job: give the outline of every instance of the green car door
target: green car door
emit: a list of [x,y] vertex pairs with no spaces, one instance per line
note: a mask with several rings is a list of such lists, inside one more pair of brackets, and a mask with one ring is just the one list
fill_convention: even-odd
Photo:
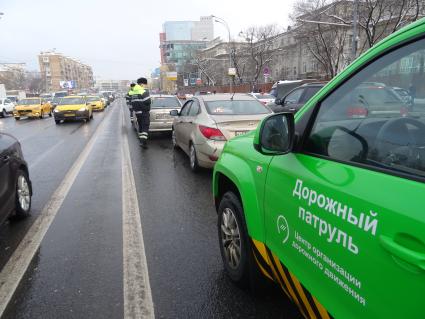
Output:
[[[264,208],[266,229],[266,245],[312,294],[334,317],[347,319],[370,318],[425,318],[423,304],[425,289],[425,76],[424,68],[425,52],[424,25],[416,38],[400,38],[400,43],[387,50],[341,82],[334,85],[332,91],[324,89],[316,105],[309,105],[309,112],[304,111],[296,119],[297,124],[303,116],[310,116],[310,120],[300,137],[301,141],[293,153],[273,157],[267,173]],[[415,93],[412,103],[406,103],[392,87],[401,87]],[[304,313],[311,318],[319,317],[317,308],[305,307]]]

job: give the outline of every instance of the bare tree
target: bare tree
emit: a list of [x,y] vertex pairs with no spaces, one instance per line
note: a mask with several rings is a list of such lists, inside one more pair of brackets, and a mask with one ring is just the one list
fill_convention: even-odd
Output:
[[360,52],[371,47],[380,40],[386,36],[394,32],[404,26],[416,20],[424,14],[424,4],[423,0],[364,0],[359,3],[359,19],[358,24],[365,36],[364,42],[360,45]]
[[245,39],[248,45],[247,50],[249,57],[247,61],[253,64],[253,70],[252,74],[247,74],[248,80],[254,85],[258,84],[258,80],[262,74],[264,66],[266,66],[272,59],[274,55],[273,45],[274,45],[273,41],[279,32],[278,27],[274,24],[269,25],[261,26],[253,26],[241,32],[239,35]]
[[298,41],[301,46],[305,46],[317,62],[320,67],[325,73],[327,78],[332,78],[345,66],[349,58],[347,55],[348,51],[346,45],[348,38],[348,27],[340,20],[344,20],[346,11],[339,4],[345,5],[346,1],[342,2],[331,2],[324,0],[301,0],[295,4],[293,18],[297,23],[295,31]]
[[6,69],[0,72],[0,83],[5,84],[6,88],[10,90],[11,89],[25,89],[26,87],[26,76],[25,71],[19,68],[7,67],[3,67]]

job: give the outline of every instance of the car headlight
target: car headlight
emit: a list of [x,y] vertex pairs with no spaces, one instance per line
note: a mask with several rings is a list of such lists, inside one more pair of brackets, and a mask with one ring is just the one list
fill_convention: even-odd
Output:
[[83,107],[78,110],[78,111],[82,112],[87,111],[89,110],[85,107]]
[[60,111],[56,108],[55,107],[54,112],[58,112]]

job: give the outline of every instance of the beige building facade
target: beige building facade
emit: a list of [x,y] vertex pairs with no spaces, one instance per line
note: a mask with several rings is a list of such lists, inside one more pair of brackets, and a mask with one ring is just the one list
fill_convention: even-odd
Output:
[[38,55],[40,71],[44,86],[43,86],[46,92],[53,92],[62,90],[72,83],[72,89],[77,90],[86,90],[92,88],[94,84],[93,76],[93,72],[91,67],[75,59],[63,55],[63,54],[52,51],[42,52]]

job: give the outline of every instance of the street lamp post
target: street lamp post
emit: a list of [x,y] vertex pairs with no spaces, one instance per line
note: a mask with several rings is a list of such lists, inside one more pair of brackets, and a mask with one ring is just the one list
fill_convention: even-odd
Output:
[[[229,27],[226,21],[223,19],[213,15],[210,16],[216,19],[214,21],[220,23],[225,26],[228,32],[228,41],[229,59],[229,70],[232,66],[231,47],[231,36]],[[230,91],[231,94],[233,90],[232,84],[233,80],[231,75],[229,75]]]

